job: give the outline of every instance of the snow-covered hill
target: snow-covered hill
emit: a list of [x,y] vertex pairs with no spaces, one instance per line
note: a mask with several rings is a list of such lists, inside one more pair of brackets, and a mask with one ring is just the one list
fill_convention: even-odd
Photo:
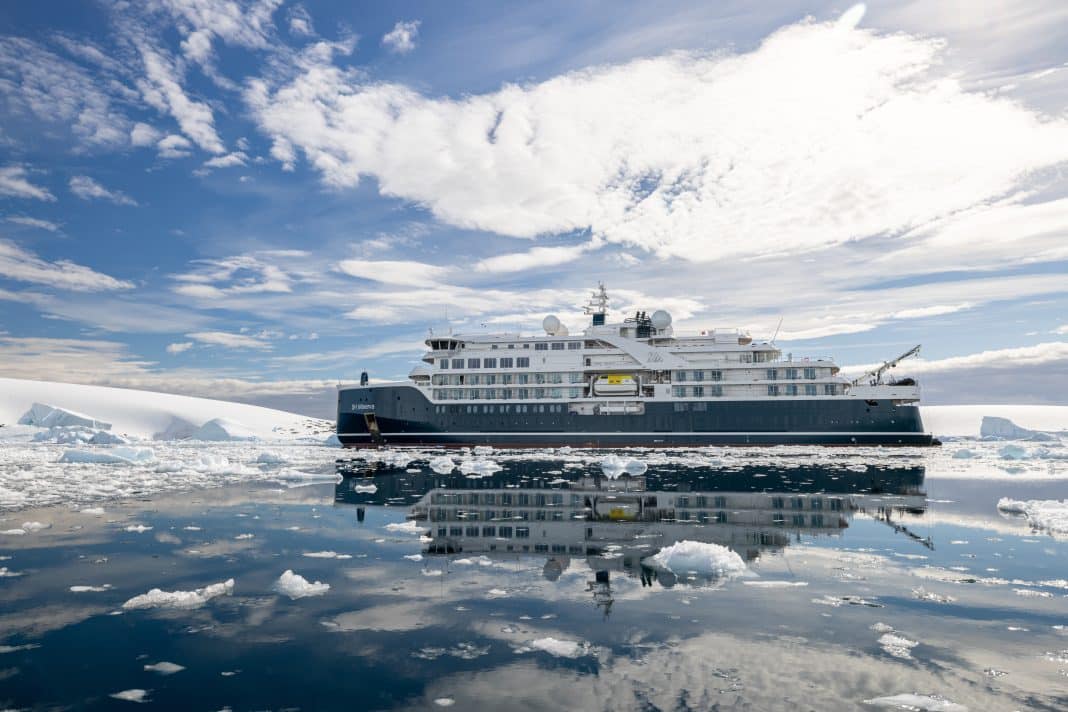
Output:
[[331,430],[332,423],[287,412],[256,406],[202,398],[128,389],[5,378],[0,378],[0,425],[13,426],[36,404],[54,407],[109,424],[111,433],[149,439],[155,438],[178,439],[199,434],[200,439],[223,439],[225,432],[233,433],[237,438],[284,439],[293,437],[324,436]]

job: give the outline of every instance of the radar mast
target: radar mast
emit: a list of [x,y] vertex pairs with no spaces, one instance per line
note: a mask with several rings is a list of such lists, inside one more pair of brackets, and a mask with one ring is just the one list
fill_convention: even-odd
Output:
[[584,314],[592,316],[592,326],[604,326],[608,302],[608,297],[605,286],[603,282],[598,282],[598,288],[593,292],[587,304],[584,308]]

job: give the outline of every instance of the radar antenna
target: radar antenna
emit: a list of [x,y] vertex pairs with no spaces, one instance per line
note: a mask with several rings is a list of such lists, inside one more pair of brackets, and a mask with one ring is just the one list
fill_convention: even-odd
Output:
[[868,382],[881,383],[882,376],[888,370],[897,366],[899,362],[911,357],[918,355],[920,353],[921,345],[917,345],[896,358],[885,362],[877,368],[867,372],[851,382],[852,387],[859,385],[863,382]]
[[584,314],[592,316],[592,322],[593,326],[603,326],[605,322],[605,317],[609,299],[603,282],[598,282],[598,288],[592,293],[590,298],[584,309]]

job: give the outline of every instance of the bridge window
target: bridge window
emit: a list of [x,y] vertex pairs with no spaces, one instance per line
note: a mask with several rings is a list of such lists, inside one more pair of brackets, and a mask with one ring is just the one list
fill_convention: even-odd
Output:
[[439,359],[439,367],[442,369],[448,369],[449,365],[449,359],[445,358],[441,359]]
[[777,380],[777,369],[766,369],[766,380]]
[[480,359],[476,358],[468,358],[467,361],[467,368],[480,368]]
[[500,360],[500,368],[513,368],[513,358],[509,357],[502,357]]
[[522,368],[528,368],[530,365],[530,361],[529,357],[517,357],[516,361],[517,367]]
[[464,359],[460,358],[458,359],[452,359],[452,369],[462,369],[464,366]]
[[553,342],[551,345],[552,350],[565,350],[565,342]]
[[535,350],[548,350],[548,344],[543,342],[537,342],[539,343],[535,343]]
[[572,342],[568,342],[568,347],[567,345],[568,350],[581,350],[582,346],[581,342],[574,341]]
[[483,362],[485,368],[497,368],[497,358],[485,358]]
[[807,367],[803,369],[805,379],[816,379],[816,369],[813,367]]

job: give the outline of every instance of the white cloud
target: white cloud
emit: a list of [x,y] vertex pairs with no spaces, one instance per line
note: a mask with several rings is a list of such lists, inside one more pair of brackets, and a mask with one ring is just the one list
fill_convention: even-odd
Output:
[[311,17],[306,8],[302,5],[294,5],[289,9],[288,16],[288,25],[290,34],[299,37],[311,37],[316,34],[314,28]]
[[1068,335],[1068,324],[1064,324],[1054,329],[1052,333],[1059,335]]
[[84,200],[94,200],[98,199],[105,200],[119,205],[136,206],[137,202],[132,198],[121,191],[108,189],[90,177],[86,176],[73,176],[69,182],[69,188],[74,195]]
[[133,284],[95,271],[88,267],[65,260],[50,262],[22,249],[12,242],[0,239],[0,276],[17,281],[39,284],[72,291],[85,292],[120,290],[133,288]]
[[341,261],[337,266],[340,271],[350,276],[396,285],[427,286],[440,282],[447,273],[448,269],[438,266],[412,261],[403,261],[350,259]]
[[192,348],[193,344],[192,342],[179,342],[167,345],[166,352],[170,354],[180,354]]
[[33,228],[45,230],[52,232],[58,232],[60,229],[60,225],[52,221],[25,216],[6,216],[4,219],[9,222]]
[[174,292],[186,296],[203,299],[216,299],[228,296],[271,293],[291,293],[294,278],[280,267],[265,260],[273,257],[294,259],[305,254],[300,252],[286,251],[273,253],[269,251],[258,254],[247,254],[212,260],[199,260],[195,262],[196,268],[189,272],[172,276],[179,284],[173,288]]
[[30,198],[47,201],[56,201],[55,196],[45,188],[33,184],[28,180],[26,167],[17,165],[0,166],[0,195],[5,196],[23,198]]
[[132,145],[138,147],[143,147],[155,144],[161,138],[161,132],[148,124],[141,122],[137,122],[131,130],[130,135],[130,140]]
[[291,167],[300,150],[331,187],[355,186],[361,175],[374,175],[383,194],[411,199],[452,225],[523,237],[590,229],[596,237],[694,261],[793,253],[846,243],[867,236],[894,236],[1015,192],[1033,171],[1068,159],[1068,122],[1044,118],[1015,102],[965,90],[957,80],[938,74],[943,42],[900,33],[888,35],[842,25],[806,21],[775,32],[753,51],[734,55],[683,52],[566,74],[534,85],[505,87],[493,93],[457,99],[425,97],[401,84],[368,81],[361,75],[334,65],[327,51],[285,85],[251,82],[245,96],[264,131],[274,140],[272,155]]
[[213,112],[207,104],[192,99],[187,95],[180,82],[180,71],[162,53],[141,40],[138,45],[146,76],[137,81],[145,101],[161,111],[167,111],[173,116],[184,134],[202,149],[213,154],[223,154],[225,148],[215,129]]
[[157,144],[157,146],[160,157],[170,159],[183,158],[189,156],[192,145],[190,141],[183,136],[175,134],[171,134],[161,139]]
[[219,331],[205,331],[185,334],[187,337],[199,343],[228,348],[241,349],[268,350],[272,348],[270,344],[257,338],[245,335]]
[[418,36],[420,21],[398,21],[390,31],[382,37],[382,44],[392,52],[399,54],[406,54],[414,50],[416,46],[416,40]]
[[221,156],[217,156],[208,160],[204,164],[205,167],[214,168],[222,168],[240,166],[246,165],[248,157],[243,151],[238,151]]
[[584,253],[596,247],[596,242],[584,245],[549,247],[536,247],[524,252],[505,254],[483,259],[476,263],[474,267],[476,271],[496,273],[519,272],[541,267],[569,264],[582,257]]

